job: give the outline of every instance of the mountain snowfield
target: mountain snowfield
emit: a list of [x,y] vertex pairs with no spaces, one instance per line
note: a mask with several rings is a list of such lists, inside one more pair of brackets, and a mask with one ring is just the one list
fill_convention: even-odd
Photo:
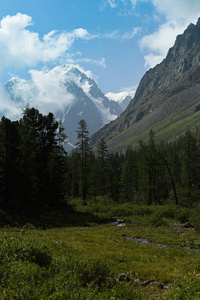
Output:
[[119,103],[123,110],[125,110],[131,100],[131,98],[132,100],[135,94],[135,91],[131,91],[132,90],[128,91],[125,91],[117,93],[110,92],[104,95],[110,100],[115,101]]
[[4,106],[0,106],[0,114],[12,119],[16,119],[21,117],[23,110],[27,104],[38,109],[41,113],[46,114],[53,112],[57,120],[61,120],[69,141],[68,147],[76,144],[77,129],[80,119],[84,119],[88,126],[88,130],[90,135],[94,134],[101,127],[117,118],[122,113],[126,106],[124,100],[128,95],[121,95],[121,100],[119,97],[114,97],[114,93],[109,93],[107,98],[100,90],[88,71],[85,71],[78,66],[62,64],[49,71],[41,70],[43,71],[33,70],[29,71],[31,78],[30,80],[26,80],[14,77],[7,82],[4,87]]

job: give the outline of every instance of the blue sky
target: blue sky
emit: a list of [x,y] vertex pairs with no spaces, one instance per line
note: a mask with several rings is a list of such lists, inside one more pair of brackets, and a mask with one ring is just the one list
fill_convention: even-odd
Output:
[[142,77],[147,70],[163,60],[168,50],[174,43],[176,36],[181,33],[191,22],[196,23],[200,13],[200,0],[55,0],[0,0],[0,80],[2,85],[13,76],[18,76],[27,80],[31,76],[29,70],[48,70],[62,63],[79,65],[85,70],[89,70],[100,88],[105,93],[110,92],[119,92],[127,90],[134,90]]

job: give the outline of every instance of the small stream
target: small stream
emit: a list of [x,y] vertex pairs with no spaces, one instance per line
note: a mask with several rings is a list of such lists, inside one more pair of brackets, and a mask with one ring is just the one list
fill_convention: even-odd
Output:
[[[147,245],[151,245],[156,247],[165,248],[178,247],[189,251],[198,252],[200,253],[200,249],[198,248],[190,248],[186,246],[174,245],[170,245],[159,243],[151,242],[147,240],[149,239],[144,238],[132,237],[128,237],[124,235],[124,238],[128,240],[132,240],[138,244]],[[121,219],[117,219],[116,221],[111,224],[113,224],[118,226],[119,227],[125,226],[125,221]],[[131,232],[131,230],[130,230],[126,230],[124,231]],[[195,242],[194,240],[193,242]]]
[[200,249],[192,248],[190,248],[186,246],[174,245],[170,245],[159,243],[149,242],[148,239],[144,238],[124,237],[128,240],[132,240],[138,244],[149,245],[150,245],[162,248],[166,248],[177,247],[190,251],[199,252],[200,254]]
[[124,220],[120,219],[118,219],[114,222],[112,222],[112,224],[117,225],[119,227],[125,226],[126,225]]

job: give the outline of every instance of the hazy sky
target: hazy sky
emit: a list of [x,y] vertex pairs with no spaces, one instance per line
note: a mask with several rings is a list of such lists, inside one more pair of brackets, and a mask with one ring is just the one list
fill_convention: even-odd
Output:
[[76,64],[86,70],[90,70],[98,85],[104,93],[111,92],[118,92],[128,89],[134,89],[148,68],[153,67],[165,57],[169,48],[173,46],[176,36],[184,31],[191,22],[196,23],[200,13],[200,0],[55,0],[0,0],[0,80],[2,85],[13,76],[18,76],[25,79],[29,78],[33,72],[50,69],[62,63]]

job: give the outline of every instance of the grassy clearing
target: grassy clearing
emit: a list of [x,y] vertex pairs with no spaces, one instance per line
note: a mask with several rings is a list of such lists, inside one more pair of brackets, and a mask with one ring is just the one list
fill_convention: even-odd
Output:
[[[111,299],[196,299],[200,299],[200,259],[200,253],[193,251],[184,250],[182,246],[200,249],[200,234],[192,228],[185,228],[181,225],[168,225],[172,223],[180,223],[180,219],[184,219],[187,223],[192,216],[194,212],[172,206],[152,207],[132,205],[128,203],[114,205],[110,200],[101,198],[96,201],[91,201],[90,205],[82,206],[79,199],[74,199],[70,202],[77,211],[93,211],[98,216],[123,217],[126,221],[126,225],[121,227],[111,224],[100,224],[94,223],[95,217],[90,221],[87,213],[87,222],[71,227],[65,227],[44,229],[36,229],[29,225],[23,228],[2,228],[0,232],[0,299]],[[134,280],[121,282],[117,280],[120,273],[125,273],[132,279],[142,282],[152,280],[164,284],[166,288],[161,289],[153,283],[145,287],[137,284]],[[141,245],[128,238],[146,238],[149,242],[168,244],[171,248],[162,248],[150,245]]]

